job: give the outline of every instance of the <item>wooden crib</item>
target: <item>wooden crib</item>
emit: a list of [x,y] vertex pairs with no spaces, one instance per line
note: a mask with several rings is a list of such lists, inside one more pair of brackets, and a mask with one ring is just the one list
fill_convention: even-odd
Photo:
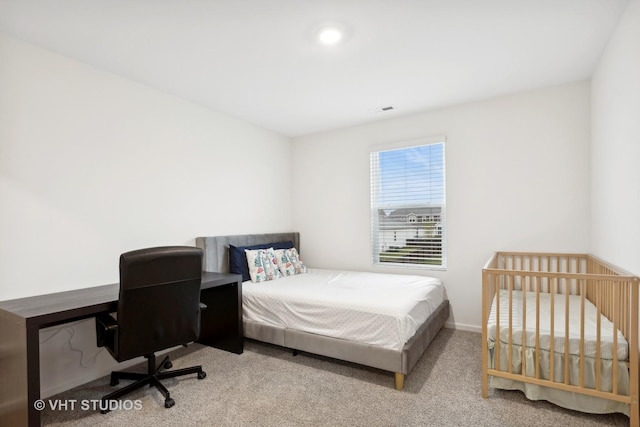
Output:
[[[545,399],[569,408],[594,412],[623,412],[629,415],[631,426],[639,426],[638,393],[638,278],[590,255],[547,253],[500,252],[493,255],[483,268],[482,395],[487,398],[490,379],[492,387],[520,389],[526,392],[531,388],[535,390],[536,399]],[[585,400],[584,407],[573,403],[577,397]],[[608,409],[594,410],[595,402]],[[571,401],[571,405],[565,405],[565,396]],[[541,397],[540,391],[552,396]]]

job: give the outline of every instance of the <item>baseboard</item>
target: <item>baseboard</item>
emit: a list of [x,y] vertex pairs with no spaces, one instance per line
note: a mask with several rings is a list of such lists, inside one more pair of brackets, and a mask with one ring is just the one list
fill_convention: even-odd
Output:
[[452,322],[446,322],[445,324],[445,328],[454,329],[472,332],[480,333],[482,332],[482,328],[478,326],[458,323]]

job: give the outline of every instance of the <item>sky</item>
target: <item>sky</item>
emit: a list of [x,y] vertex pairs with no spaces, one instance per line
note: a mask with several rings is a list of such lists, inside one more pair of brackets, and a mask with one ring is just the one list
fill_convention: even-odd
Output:
[[[371,166],[373,172],[377,171],[379,179],[377,183],[379,189],[377,207],[398,207],[422,205],[436,203],[440,204],[445,202],[444,164],[444,142],[420,146],[372,153]],[[376,181],[372,173],[372,183]]]

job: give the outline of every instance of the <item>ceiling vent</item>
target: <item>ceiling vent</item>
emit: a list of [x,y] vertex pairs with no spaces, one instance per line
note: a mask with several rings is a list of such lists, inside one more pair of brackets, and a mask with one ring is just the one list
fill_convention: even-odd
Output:
[[387,106],[372,108],[371,108],[366,111],[370,114],[379,114],[388,113],[395,110],[395,107],[392,105],[387,105]]

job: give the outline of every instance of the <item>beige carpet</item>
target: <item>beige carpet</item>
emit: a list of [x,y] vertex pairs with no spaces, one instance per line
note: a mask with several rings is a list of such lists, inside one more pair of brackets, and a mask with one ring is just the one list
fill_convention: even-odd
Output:
[[537,402],[529,401],[518,391],[491,390],[488,400],[481,397],[480,356],[480,334],[444,329],[439,334],[405,382],[405,391],[399,392],[394,389],[392,373],[302,353],[295,357],[286,349],[251,341],[246,342],[244,354],[238,355],[195,344],[171,354],[175,369],[201,363],[209,376],[201,381],[192,376],[165,381],[176,403],[174,407],[165,410],[162,396],[153,388],[145,388],[130,395],[127,404],[141,409],[116,410],[104,415],[96,411],[82,409],[111,390],[107,377],[50,398],[77,402],[75,410],[43,410],[44,425],[59,426],[182,426],[190,425],[223,426],[495,426],[569,426],[628,425],[630,419],[622,414],[592,415],[567,410],[543,401]]

